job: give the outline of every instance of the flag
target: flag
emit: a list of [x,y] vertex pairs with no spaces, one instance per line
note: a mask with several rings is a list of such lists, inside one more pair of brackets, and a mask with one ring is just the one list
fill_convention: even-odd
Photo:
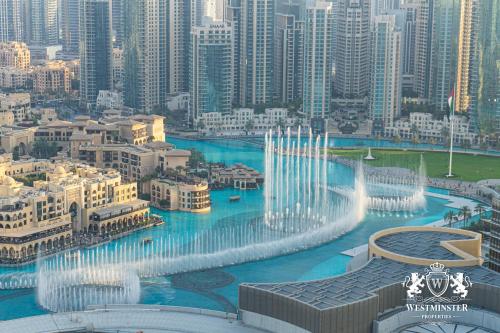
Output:
[[448,99],[449,111],[448,116],[448,120],[449,118],[451,113],[453,112],[455,95],[454,87],[453,87],[449,94]]
[[455,95],[454,88],[453,87],[448,97],[448,102],[450,110],[454,109],[453,108],[453,106]]

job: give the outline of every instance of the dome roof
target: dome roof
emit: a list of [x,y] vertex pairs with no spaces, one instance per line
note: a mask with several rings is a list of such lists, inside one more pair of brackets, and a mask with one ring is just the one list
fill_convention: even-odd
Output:
[[3,180],[3,184],[6,185],[12,185],[16,184],[16,182],[13,178],[9,176],[5,176]]
[[57,166],[54,171],[55,174],[60,175],[65,175],[66,173],[65,169],[61,166]]

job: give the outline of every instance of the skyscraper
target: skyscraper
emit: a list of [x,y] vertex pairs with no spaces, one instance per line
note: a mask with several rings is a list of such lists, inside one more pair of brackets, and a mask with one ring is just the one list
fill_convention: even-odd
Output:
[[449,94],[452,89],[455,80],[457,61],[457,43],[459,19],[459,0],[441,0],[433,2],[433,18],[431,48],[429,71],[429,91],[428,95],[431,103],[435,109],[445,113],[449,110],[448,99]]
[[447,99],[455,80],[457,57],[457,46],[459,15],[459,0],[438,0],[428,1],[418,0],[416,11],[415,58],[414,61],[414,83],[413,88],[418,97],[425,100],[437,110],[443,112],[448,111],[448,104]]
[[213,19],[215,21],[221,21],[223,20],[224,12],[224,6],[225,0],[205,0],[204,13],[204,15],[209,17]]
[[372,44],[372,64],[370,110],[370,117],[373,121],[373,129],[374,133],[380,133],[384,127],[393,126],[393,122],[400,114],[402,90],[402,71],[404,32],[405,12],[398,10],[394,11],[389,11],[385,14],[376,16],[373,21]]
[[271,102],[273,97],[273,66],[274,60],[273,56],[274,34],[274,0],[246,0],[241,2],[241,44],[240,55],[241,59],[240,64],[240,105],[247,106],[263,104]]
[[23,11],[22,0],[0,0],[0,42],[17,41],[22,41],[24,37],[24,32],[22,18]]
[[28,0],[29,16],[29,23],[28,42],[31,44],[43,46],[48,46],[57,45],[59,41],[58,12],[58,0]]
[[123,38],[123,11],[122,9],[126,1],[122,0],[112,0],[112,28],[114,39],[113,46],[116,48],[122,48]]
[[225,15],[224,20],[232,29],[233,45],[233,103],[238,104],[240,101],[240,62],[241,58],[240,54],[241,50],[241,0],[227,0],[224,15]]
[[478,49],[476,62],[478,74],[476,87],[478,120],[481,131],[488,133],[495,131],[495,126],[491,126],[495,123],[495,117],[497,117],[498,127],[496,129],[500,134],[500,113],[496,115],[496,112],[500,111],[500,85],[499,68],[496,67],[500,65],[500,2],[496,0],[482,0],[480,3],[478,38]]
[[415,49],[415,55],[414,59],[415,63],[414,72],[414,85],[413,89],[420,99],[429,99],[431,53],[433,12],[433,1],[419,0],[417,11],[416,22]]
[[79,0],[61,0],[61,22],[62,42],[63,50],[68,53],[74,53],[78,54],[79,50]]
[[[460,10],[460,20],[458,40],[458,55],[455,100],[455,111],[459,113],[464,113],[470,111],[473,104],[474,93],[473,89],[474,79],[474,75],[477,75],[474,64],[476,60],[477,44],[478,14],[479,0],[462,0]],[[476,114],[471,114],[471,119],[475,124],[476,120]]]
[[155,107],[164,106],[168,91],[167,60],[167,10],[165,1],[159,0],[128,0],[123,2],[123,21],[128,23],[123,28],[124,76],[123,80],[124,86],[124,104],[146,113],[151,113]]
[[112,44],[111,21],[111,4],[109,0],[80,0],[80,14],[79,18],[80,22],[80,105],[85,108],[90,109],[94,106],[100,90],[108,90],[112,89]]
[[233,58],[232,49],[233,51],[232,32],[231,27],[222,22],[209,21],[202,26],[194,27],[192,33],[192,62],[190,68],[190,90],[192,117],[195,121],[200,114],[212,112],[230,113],[232,104]]
[[313,5],[306,8],[304,43],[305,44],[304,53],[303,105],[304,112],[311,118],[324,118],[330,110],[331,82],[332,50],[333,16],[333,7],[331,3],[322,1],[318,1]]
[[370,72],[369,64],[370,60],[370,0],[338,0],[338,9],[336,29],[336,39],[335,70],[334,91],[336,95],[348,98],[358,98],[366,96],[368,93],[370,82],[369,78]]
[[173,94],[181,92],[185,92],[189,91],[189,75],[190,53],[191,30],[193,26],[200,26],[203,13],[203,4],[201,0],[172,0],[167,3],[169,3],[168,13],[169,65],[169,92]]
[[404,31],[404,37],[405,39],[403,45],[404,50],[403,67],[403,88],[413,89],[414,72],[415,62],[415,52],[416,30],[416,19],[418,8],[418,2],[421,0],[403,0],[400,4],[400,9],[404,11],[406,16]]
[[304,45],[304,22],[297,19],[295,15],[291,14],[276,13],[275,47],[274,56],[275,57],[274,72],[275,76],[274,80],[275,88],[275,92],[277,100],[283,103],[288,103],[302,98],[302,92]]

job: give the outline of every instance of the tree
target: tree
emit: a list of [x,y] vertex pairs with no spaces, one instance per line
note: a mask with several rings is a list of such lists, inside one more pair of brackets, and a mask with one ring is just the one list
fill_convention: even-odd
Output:
[[188,163],[188,164],[190,168],[198,168],[201,164],[205,164],[206,162],[206,160],[203,154],[199,151],[193,148],[191,150],[190,148],[191,154],[189,158]]
[[284,130],[285,124],[284,120],[282,119],[284,118],[279,118],[277,123],[277,127],[281,129],[282,130]]
[[197,121],[197,125],[196,126],[198,130],[202,130],[205,129],[205,125],[202,119],[200,119]]
[[254,128],[254,121],[251,119],[250,119],[246,122],[245,127],[246,134],[248,134],[248,132]]
[[485,209],[484,205],[483,205],[479,203],[475,206],[474,211],[474,212],[478,213],[480,218],[481,220],[485,211]]
[[399,143],[397,144],[401,143],[401,137],[398,133],[397,135],[393,137],[393,142],[395,143]]
[[456,214],[451,210],[444,215],[444,219],[447,223],[448,221],[448,227],[451,227],[452,225],[452,221],[456,218]]
[[37,140],[33,145],[32,152],[32,156],[39,159],[49,159],[57,155],[58,149],[58,145],[54,142],[53,141],[50,145],[46,140]]
[[12,153],[13,159],[14,161],[18,161],[20,159],[19,146],[16,146],[13,151],[13,155]]
[[471,211],[469,206],[462,206],[459,211],[459,214],[462,218],[464,222],[464,227],[465,227],[467,223],[469,218],[471,215]]

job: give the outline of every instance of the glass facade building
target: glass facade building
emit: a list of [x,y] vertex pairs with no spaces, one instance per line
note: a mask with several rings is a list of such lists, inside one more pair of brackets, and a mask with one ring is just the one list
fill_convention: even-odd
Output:
[[373,122],[373,132],[378,133],[388,126],[393,126],[393,122],[400,114],[402,90],[402,63],[403,59],[402,55],[404,39],[404,32],[405,12],[397,10],[375,17],[374,20],[372,36],[372,66],[371,92],[370,105],[370,117]]
[[111,21],[111,4],[109,0],[80,0],[80,73],[80,106],[89,109],[94,107],[99,91],[112,89],[113,76],[112,73],[112,44]]
[[165,105],[168,89],[167,61],[168,57],[167,46],[167,9],[165,1],[157,0],[131,0],[122,2],[123,21],[128,23],[123,26],[123,48],[124,70],[123,76],[124,90],[124,105],[150,114],[154,109]]
[[331,3],[325,2],[318,2],[313,6],[306,8],[305,25],[305,38],[303,92],[303,111],[311,118],[324,118],[330,112],[332,61],[332,44],[333,22],[333,7]]
[[24,3],[20,0],[0,0],[0,42],[17,41],[23,41],[24,37],[24,30],[22,18],[22,13],[23,9],[22,4]]
[[240,72],[240,102],[241,106],[249,106],[263,104],[272,102],[274,89],[273,85],[274,43],[275,0],[246,0],[241,2],[241,49],[240,53],[241,59],[240,63],[241,67]]
[[232,29],[227,24],[220,22],[208,22],[204,25],[199,27],[194,27],[192,33],[192,60],[190,68],[190,77],[192,78],[190,84],[190,90],[192,117],[195,121],[202,113],[215,112],[227,113],[231,112],[233,85],[233,51]]

